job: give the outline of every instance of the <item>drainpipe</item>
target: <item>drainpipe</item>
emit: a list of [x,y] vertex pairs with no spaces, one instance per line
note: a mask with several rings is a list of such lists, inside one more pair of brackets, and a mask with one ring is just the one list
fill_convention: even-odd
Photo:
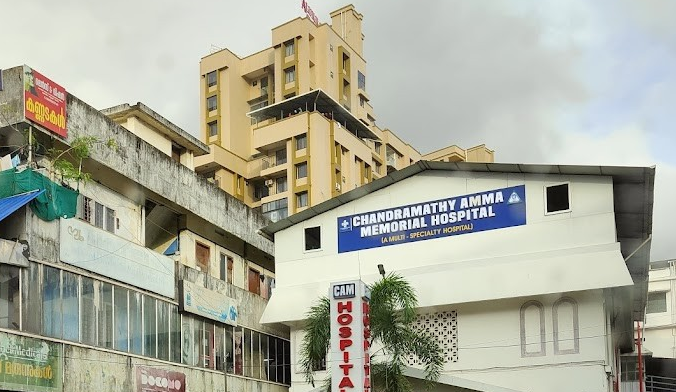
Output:
[[645,392],[644,386],[643,371],[642,347],[641,326],[641,322],[637,320],[637,335],[638,339],[637,343],[638,351],[638,372],[639,392]]

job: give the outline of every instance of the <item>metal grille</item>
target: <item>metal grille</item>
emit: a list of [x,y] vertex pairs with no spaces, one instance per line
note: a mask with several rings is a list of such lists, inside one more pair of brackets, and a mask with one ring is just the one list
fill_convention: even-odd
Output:
[[[458,362],[458,333],[457,310],[426,314],[419,314],[414,324],[414,328],[430,336],[435,337],[442,351],[443,358],[448,362]],[[423,366],[422,361],[414,355],[408,355],[408,366]]]

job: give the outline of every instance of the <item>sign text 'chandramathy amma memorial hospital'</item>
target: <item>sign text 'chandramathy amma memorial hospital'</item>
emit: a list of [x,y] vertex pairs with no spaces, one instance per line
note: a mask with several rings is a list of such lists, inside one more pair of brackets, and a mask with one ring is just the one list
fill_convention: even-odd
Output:
[[338,229],[338,249],[339,253],[450,236],[523,225],[526,224],[526,212],[525,185],[510,187],[415,204],[339,217],[337,221]]

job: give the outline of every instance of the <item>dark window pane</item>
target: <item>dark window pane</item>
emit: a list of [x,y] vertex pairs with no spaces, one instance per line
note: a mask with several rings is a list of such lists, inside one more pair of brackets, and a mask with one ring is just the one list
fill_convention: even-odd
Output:
[[171,309],[170,330],[170,347],[171,345],[170,359],[172,362],[181,363],[181,317],[178,311],[178,306],[174,305],[170,305]]
[[547,204],[546,208],[548,213],[560,211],[565,211],[570,209],[569,200],[569,193],[568,184],[562,184],[560,185],[546,187]]
[[93,345],[97,345],[97,333],[96,318],[97,308],[95,300],[96,296],[95,291],[95,282],[90,278],[82,276],[81,279],[82,303],[81,322],[80,320],[82,332],[81,342],[86,344]]
[[215,353],[215,370],[225,371],[225,360],[224,353],[225,355],[224,329],[222,326],[216,325],[214,333],[215,335],[214,339]]
[[42,283],[40,273],[41,265],[36,263],[30,263],[30,267],[24,270],[23,289],[23,300],[22,305],[23,323],[22,327],[24,331],[40,334],[42,331]]
[[62,316],[63,312],[61,304],[61,289],[60,270],[47,266],[43,266],[44,281],[43,296],[43,331],[44,335],[60,338],[62,337]]
[[169,322],[170,304],[162,301],[157,301],[157,358],[164,360],[169,360]]
[[19,316],[20,312],[19,308],[20,302],[19,297],[20,293],[19,288],[19,268],[4,264],[0,266],[0,327],[19,330]]
[[321,231],[320,227],[311,227],[309,228],[305,228],[305,250],[313,250],[321,248]]
[[150,357],[157,357],[157,341],[156,318],[156,301],[153,297],[147,296],[143,296],[144,307],[143,310],[144,332],[144,355]]
[[128,303],[128,290],[124,288],[115,286],[114,289],[114,318],[115,322],[114,335],[115,335],[114,348],[121,351],[128,351],[129,347],[128,339],[129,331],[128,324],[129,320]]
[[241,327],[235,329],[234,336],[234,374],[239,375],[243,375],[243,357],[242,359],[243,353],[243,331]]
[[100,296],[98,312],[98,344],[100,347],[111,348],[113,347],[113,301],[112,296],[113,294],[112,285],[104,282],[99,282],[100,291]]
[[234,359],[233,336],[233,326],[225,326],[225,351],[226,373],[233,374],[234,372]]
[[79,283],[79,276],[75,274],[66,271],[62,271],[63,279],[62,295],[63,299],[63,337],[68,340],[75,341],[79,341],[79,297],[78,293]]
[[141,355],[143,354],[143,325],[142,294],[137,292],[129,292],[129,323],[130,345],[130,352]]

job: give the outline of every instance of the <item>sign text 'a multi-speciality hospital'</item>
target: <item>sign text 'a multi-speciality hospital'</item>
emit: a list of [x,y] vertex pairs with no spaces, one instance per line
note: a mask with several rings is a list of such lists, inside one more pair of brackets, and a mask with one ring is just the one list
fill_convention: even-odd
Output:
[[339,217],[337,221],[338,227],[338,249],[339,253],[437,238],[516,226],[526,225],[526,212],[525,185],[516,186],[415,204]]

